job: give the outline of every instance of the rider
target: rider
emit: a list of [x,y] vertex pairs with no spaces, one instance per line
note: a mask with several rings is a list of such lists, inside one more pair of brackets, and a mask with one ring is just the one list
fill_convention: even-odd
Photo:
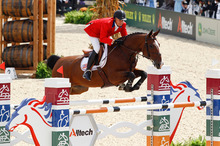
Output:
[[114,14],[114,17],[104,18],[94,20],[90,21],[84,30],[88,34],[93,47],[93,50],[88,60],[87,67],[82,77],[90,81],[92,72],[91,73],[91,68],[94,62],[95,56],[99,53],[100,47],[100,42],[108,44],[110,46],[115,42],[119,44],[121,43],[121,42],[114,40],[113,40],[111,36],[119,32],[121,33],[121,36],[127,36],[126,23],[123,21],[126,20],[125,12],[121,10],[117,10]]

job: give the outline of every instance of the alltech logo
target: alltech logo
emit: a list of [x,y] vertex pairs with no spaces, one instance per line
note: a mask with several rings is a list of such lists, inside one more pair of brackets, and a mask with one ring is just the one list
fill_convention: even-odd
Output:
[[159,28],[172,31],[173,21],[171,18],[167,19],[164,17],[162,16],[161,18],[161,13],[159,13],[158,28]]
[[93,131],[91,128],[87,130],[81,130],[77,129],[77,130],[72,129],[71,134],[70,132],[70,137],[74,136],[78,137],[76,136],[88,136],[93,135]]
[[193,26],[192,22],[189,22],[189,24],[185,24],[187,23],[183,20],[182,21],[180,16],[179,18],[178,27],[177,28],[177,32],[179,32],[187,34],[193,35]]

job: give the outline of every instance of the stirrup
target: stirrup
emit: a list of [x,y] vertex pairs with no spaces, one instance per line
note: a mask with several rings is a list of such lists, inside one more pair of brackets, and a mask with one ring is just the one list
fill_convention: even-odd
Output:
[[91,81],[91,77],[92,73],[91,70],[86,70],[83,75],[83,78],[89,80],[87,81]]

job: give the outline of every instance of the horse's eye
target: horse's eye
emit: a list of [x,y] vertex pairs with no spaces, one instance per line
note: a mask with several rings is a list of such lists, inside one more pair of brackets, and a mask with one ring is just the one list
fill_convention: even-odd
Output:
[[153,46],[152,44],[148,46],[150,46],[151,49]]

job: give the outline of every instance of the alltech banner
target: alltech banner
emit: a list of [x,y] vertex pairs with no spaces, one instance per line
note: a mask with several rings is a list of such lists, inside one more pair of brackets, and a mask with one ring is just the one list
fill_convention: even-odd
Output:
[[192,15],[188,15],[171,11],[161,10],[162,9],[157,9],[156,18],[156,27],[157,29],[161,29],[161,32],[174,35],[191,39],[195,39],[196,33],[195,35],[196,23],[196,17]]
[[220,38],[218,31],[218,22],[220,25],[220,21],[218,20],[213,19],[209,18],[201,17],[197,16],[196,19],[196,40],[210,43],[214,44],[218,44],[218,45],[220,44],[220,40],[217,38]]
[[127,20],[126,21],[126,22],[128,25],[129,26],[140,28],[147,30],[149,30],[153,29],[154,31],[156,30],[155,25],[155,19],[156,9],[142,6],[138,6],[134,4],[125,4],[127,5],[123,7],[124,12],[125,10]]

